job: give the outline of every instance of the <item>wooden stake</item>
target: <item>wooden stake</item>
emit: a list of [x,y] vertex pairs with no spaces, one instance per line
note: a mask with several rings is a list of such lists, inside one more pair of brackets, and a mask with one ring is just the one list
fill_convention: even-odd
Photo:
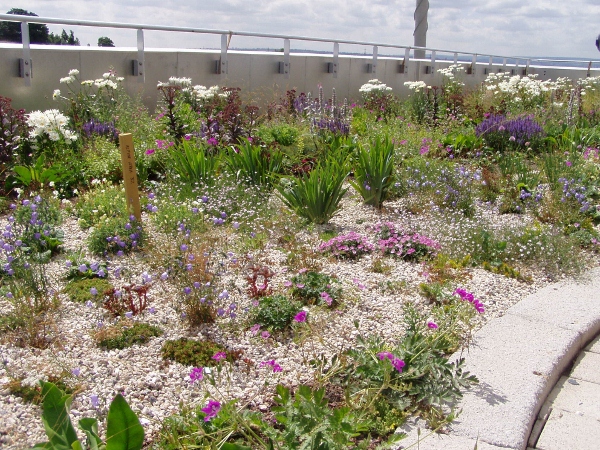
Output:
[[119,134],[119,142],[121,153],[123,178],[124,180],[126,200],[129,211],[133,213],[137,220],[141,222],[141,211],[138,187],[133,140],[131,133]]

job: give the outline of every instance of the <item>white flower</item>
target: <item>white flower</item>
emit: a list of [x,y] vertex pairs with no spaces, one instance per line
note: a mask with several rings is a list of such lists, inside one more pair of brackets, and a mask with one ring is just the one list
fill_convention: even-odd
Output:
[[90,86],[94,84],[94,80],[86,80],[81,82],[81,85],[86,86]]
[[61,95],[61,91],[59,89],[55,89],[57,90],[54,90],[53,95],[53,100],[57,100],[60,96]]
[[71,69],[68,74],[70,78],[71,77],[75,77],[79,75],[79,71],[76,69]]
[[60,83],[63,84],[69,84],[73,82],[74,78],[70,77],[65,77],[60,79]]

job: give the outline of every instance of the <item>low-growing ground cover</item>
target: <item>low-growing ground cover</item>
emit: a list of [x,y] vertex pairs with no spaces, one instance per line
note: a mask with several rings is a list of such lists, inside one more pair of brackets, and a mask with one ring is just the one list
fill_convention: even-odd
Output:
[[[164,100],[153,115],[122,93],[117,75],[110,71],[98,80],[80,81],[76,70],[62,80],[70,93],[53,93],[62,109],[28,114],[11,109],[8,98],[0,102],[4,188],[1,243],[0,332],[2,359],[0,411],[5,419],[0,438],[6,448],[24,448],[45,440],[41,418],[60,397],[45,379],[72,393],[71,418],[98,418],[101,431],[92,437],[90,421],[84,421],[80,439],[111,439],[119,411],[142,424],[147,448],[387,448],[402,437],[396,432],[410,414],[423,416],[433,428],[442,428],[457,415],[449,406],[477,379],[447,359],[454,352],[467,349],[473,332],[539,287],[597,264],[600,246],[598,201],[600,133],[598,80],[539,82],[533,77],[491,76],[481,90],[466,92],[460,83],[461,67],[445,70],[443,87],[412,84],[413,95],[403,102],[375,79],[361,88],[359,106],[336,98],[292,92],[260,109],[237,88],[193,86],[190,79],[174,78],[157,86]],[[133,132],[144,213],[139,221],[126,209],[114,133]],[[42,391],[49,397],[40,410]]]

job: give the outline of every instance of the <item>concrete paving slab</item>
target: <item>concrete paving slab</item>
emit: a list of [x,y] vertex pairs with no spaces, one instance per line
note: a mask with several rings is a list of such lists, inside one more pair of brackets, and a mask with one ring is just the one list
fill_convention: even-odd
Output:
[[582,279],[576,282],[570,281],[550,285],[532,294],[508,310],[506,315],[513,314],[552,324],[562,328],[581,331],[582,344],[586,343],[595,336],[600,328],[600,303],[599,299],[600,285],[600,268],[595,268],[584,275]]
[[589,417],[600,421],[600,387],[598,384],[576,379],[569,377],[561,377],[560,381],[552,392],[548,399],[552,404],[553,412],[559,409],[583,416]]
[[592,417],[582,416],[570,412],[555,409],[551,413],[548,421],[536,445],[536,449],[541,450],[589,450],[598,448],[600,441],[600,422]]
[[473,439],[461,436],[433,433],[435,434],[422,433],[421,440],[417,443],[417,436],[410,435],[401,441],[398,450],[402,449],[411,450],[474,450],[476,445],[478,450],[505,450],[507,449]]
[[586,347],[586,351],[597,353],[599,353],[600,355],[600,336],[595,339]]
[[[590,382],[600,384],[600,353],[596,353],[585,351],[580,353],[580,354],[575,362],[574,367],[571,373],[571,377],[576,379]],[[600,386],[597,387],[600,391]]]
[[517,315],[506,315],[493,321],[476,334],[473,343],[470,347],[465,369],[479,377],[480,383],[471,390],[466,392],[459,406],[463,410],[452,427],[452,433],[497,446],[518,449],[526,448],[527,441],[538,411],[563,370],[576,354],[576,350],[570,350],[579,343],[579,332]]

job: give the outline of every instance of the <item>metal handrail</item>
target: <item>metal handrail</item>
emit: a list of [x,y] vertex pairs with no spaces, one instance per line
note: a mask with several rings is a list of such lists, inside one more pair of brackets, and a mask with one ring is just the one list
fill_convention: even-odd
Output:
[[[453,54],[455,63],[459,62],[458,55],[471,56],[471,66],[477,65],[477,57],[489,58],[490,67],[494,58],[502,59],[505,68],[508,60],[514,60],[516,68],[523,61],[528,69],[532,61],[588,64],[588,73],[593,63],[600,63],[600,60],[572,60],[564,59],[558,60],[517,56],[496,55],[434,48],[428,47],[410,46],[384,43],[292,35],[200,28],[128,23],[55,18],[6,14],[0,14],[0,21],[21,22],[23,49],[23,59],[26,65],[30,62],[28,23],[52,24],[137,30],[138,65],[138,81],[143,82],[145,78],[143,69],[144,55],[144,40],[143,31],[163,31],[221,35],[221,58],[218,71],[222,74],[227,74],[227,53],[232,35],[241,36],[284,40],[284,56],[288,69],[284,74],[289,78],[289,67],[290,41],[324,42],[333,44],[334,69],[333,76],[337,79],[337,62],[340,44],[368,46],[373,46],[373,59],[372,66],[374,74],[377,61],[379,47],[405,50],[404,63],[406,64],[410,57],[410,50],[429,51],[431,55],[431,65],[435,66],[437,53]],[[25,71],[26,86],[31,84],[31,74]],[[464,64],[470,61],[459,61]]]

